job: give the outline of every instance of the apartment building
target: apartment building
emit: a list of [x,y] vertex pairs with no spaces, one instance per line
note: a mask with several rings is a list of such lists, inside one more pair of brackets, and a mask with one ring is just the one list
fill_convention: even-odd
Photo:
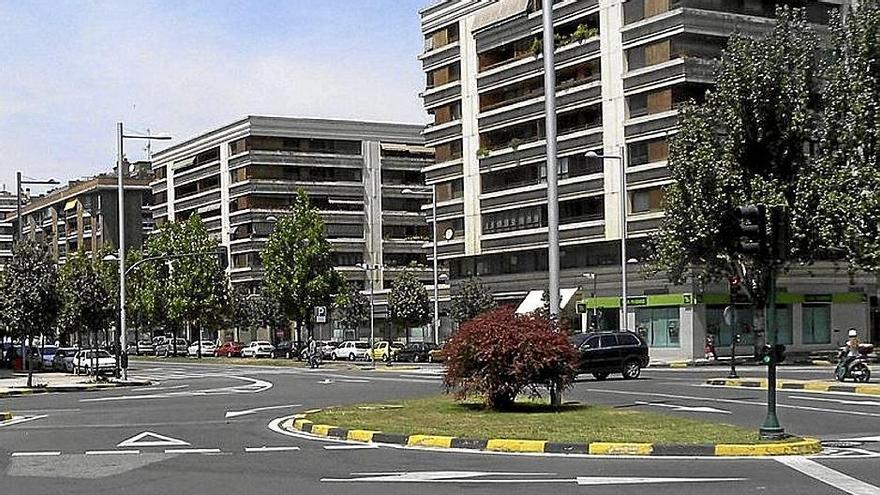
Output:
[[[755,0],[554,0],[559,182],[560,245],[562,301],[577,330],[587,325],[587,313],[599,313],[600,327],[637,329],[648,339],[658,359],[685,359],[702,355],[705,335],[714,334],[720,347],[728,345],[734,333],[723,321],[722,310],[730,302],[725,287],[673,286],[663,279],[645,277],[641,269],[644,240],[662,221],[663,186],[671,181],[666,165],[669,138],[676,133],[679,106],[690,99],[701,100],[712,85],[714,63],[732,32],[759,33],[772,26],[775,3]],[[547,227],[541,0],[444,0],[420,10],[426,50],[419,57],[425,73],[424,107],[433,119],[424,132],[427,146],[436,149],[435,162],[424,169],[427,183],[450,192],[438,206],[437,221],[442,233],[451,228],[455,236],[440,243],[439,256],[453,280],[476,275],[492,286],[499,301],[535,306],[547,284]],[[835,345],[836,329],[868,329],[870,309],[877,306],[877,280],[859,275],[853,280],[830,266],[815,266],[811,273],[793,272],[781,280],[781,341],[805,352]],[[621,315],[621,203],[625,203],[629,270],[628,315]],[[830,0],[785,2],[805,8],[811,22],[826,24],[833,10],[845,8],[847,2]],[[751,329],[751,314],[745,306],[738,312],[744,347],[762,342],[761,329]],[[586,152],[622,156],[626,172],[626,192],[621,192],[620,161],[587,159]]]
[[[198,214],[222,244],[228,246],[231,258],[229,272],[232,283],[249,291],[259,290],[262,278],[261,253],[277,219],[286,213],[297,190],[302,188],[323,216],[337,269],[362,288],[369,288],[369,276],[356,266],[362,262],[386,267],[373,274],[374,290],[378,295],[377,318],[386,318],[385,294],[400,270],[413,262],[420,266],[419,275],[428,283],[432,276],[422,245],[429,239],[429,229],[420,208],[431,201],[431,192],[425,189],[422,170],[433,161],[433,151],[424,146],[423,125],[259,116],[250,116],[173,146],[154,155],[153,212],[157,225]],[[346,334],[330,324],[317,329],[322,338],[352,338],[360,335]],[[380,320],[377,332],[384,329]]]
[[[65,186],[55,189],[42,196],[31,198],[30,202],[22,208],[22,233],[24,237],[40,239],[46,242],[56,260],[63,263],[67,256],[80,251],[91,254],[103,249],[118,250],[118,188],[117,177],[115,172],[68,182]],[[148,162],[138,162],[131,164],[126,163],[130,174],[124,182],[125,201],[126,249],[138,249],[153,227],[151,205],[153,197],[150,188],[150,166]],[[11,222],[16,229],[19,219],[12,214]]]
[[16,214],[17,202],[16,195],[4,189],[0,193],[0,271],[9,262],[12,256],[12,246],[14,238],[14,225],[11,220]]

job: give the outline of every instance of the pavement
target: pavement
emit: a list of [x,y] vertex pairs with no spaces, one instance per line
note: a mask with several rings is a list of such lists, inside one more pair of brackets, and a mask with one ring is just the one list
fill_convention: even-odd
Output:
[[[245,493],[436,494],[465,491],[482,494],[539,493],[656,494],[717,493],[880,494],[880,399],[841,392],[808,393],[792,389],[779,391],[779,420],[791,433],[823,439],[825,447],[820,455],[772,458],[583,456],[538,453],[518,454],[369,445],[332,439],[317,439],[279,429],[279,423],[295,414],[317,407],[422,396],[442,392],[439,367],[424,366],[378,371],[321,368],[317,370],[260,366],[135,362],[132,378],[154,382],[144,387],[0,398],[0,411],[12,410],[14,418],[0,423],[0,487],[15,487],[10,493],[127,493],[133,495],[163,493]],[[645,369],[639,381],[580,379],[565,399],[757,427],[765,416],[766,392],[758,389],[705,386],[706,379],[725,375],[723,367]],[[815,380],[830,377],[831,368],[808,366],[781,368],[780,379]],[[741,377],[760,378],[764,368],[740,367]]]

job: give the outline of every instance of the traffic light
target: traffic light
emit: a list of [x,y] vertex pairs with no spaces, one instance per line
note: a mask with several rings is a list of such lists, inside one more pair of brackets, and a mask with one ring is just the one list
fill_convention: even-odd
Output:
[[774,261],[783,262],[788,258],[790,239],[790,223],[789,210],[787,206],[771,206],[769,209],[769,223],[771,231],[771,237],[769,249],[770,255]]
[[228,248],[223,245],[218,245],[216,251],[219,263],[221,270],[226,270],[229,265],[229,261]]
[[729,292],[731,296],[731,301],[733,301],[735,295],[739,293],[742,287],[742,279],[738,276],[735,275],[728,277],[729,288]]
[[767,222],[767,214],[765,205],[750,205],[752,206],[735,207],[730,211],[733,220],[732,231],[736,251],[744,255],[760,259],[766,259],[768,255]]
[[783,363],[786,357],[785,350],[786,352],[786,346],[782,344],[770,345],[772,344],[765,344],[760,351],[760,361],[764,364],[769,364],[772,362],[776,364]]
[[775,363],[778,364],[784,362],[786,355],[785,356],[786,346],[782,344],[776,344],[774,347],[773,358]]
[[769,365],[773,358],[773,347],[769,344],[765,344],[767,345],[762,346],[760,353],[760,361],[764,364]]

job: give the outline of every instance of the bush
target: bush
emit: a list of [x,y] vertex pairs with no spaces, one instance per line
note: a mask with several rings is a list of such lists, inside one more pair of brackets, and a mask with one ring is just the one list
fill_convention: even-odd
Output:
[[512,307],[501,307],[485,313],[463,324],[445,346],[446,369],[444,383],[448,391],[454,391],[456,398],[462,399],[475,395],[483,396],[486,407],[503,410],[510,408],[518,395],[528,388],[536,395],[538,386],[554,387],[560,391],[572,385],[577,374],[577,352],[568,340],[566,332],[559,331],[556,322],[538,314],[517,315]]

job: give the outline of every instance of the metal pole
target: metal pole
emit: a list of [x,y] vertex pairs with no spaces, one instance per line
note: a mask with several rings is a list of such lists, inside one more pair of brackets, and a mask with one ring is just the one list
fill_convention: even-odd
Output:
[[125,215],[124,192],[123,122],[117,122],[117,135],[118,155],[117,168],[118,190],[118,229],[119,233],[118,246],[119,280],[119,301],[120,315],[117,339],[116,376],[119,377],[120,363],[122,348],[122,339],[126,332],[125,285],[126,281],[125,258],[125,228],[124,219]]
[[626,166],[624,154],[625,150],[622,144],[620,150],[620,220],[621,252],[621,281],[622,285],[621,298],[622,313],[621,324],[621,330],[626,330],[628,325],[627,276],[627,248],[626,243],[627,231],[627,227],[626,223],[627,219],[627,191]]
[[767,339],[771,348],[770,360],[768,364],[767,395],[767,414],[764,421],[759,430],[759,436],[763,439],[779,439],[784,437],[785,433],[778,420],[776,402],[776,371],[775,346],[777,342],[776,321],[776,268],[771,266],[769,275],[768,288],[767,327]]
[[17,212],[17,231],[16,242],[20,241],[22,236],[22,226],[21,209],[22,205],[21,198],[21,187],[22,177],[21,171],[16,171],[16,183],[17,185],[16,190]]
[[374,342],[374,323],[375,319],[374,306],[374,286],[373,271],[371,270],[366,272],[368,273],[370,278],[370,344],[370,348],[369,353],[370,357],[370,361],[374,364],[373,350]]
[[439,343],[439,301],[438,278],[438,245],[437,222],[437,186],[433,183],[432,190],[432,198],[433,214],[432,219],[433,241],[433,274],[434,296],[434,316],[433,320],[434,340],[435,344]]
[[593,283],[593,290],[591,296],[593,300],[593,325],[595,325],[594,329],[598,331],[598,317],[597,319],[598,311],[598,304],[596,300],[597,290],[597,280],[598,274],[594,272]]
[[555,48],[552,1],[545,0],[543,8],[543,41],[545,113],[547,176],[548,248],[549,292],[550,314],[554,317],[558,316],[560,309],[559,276],[559,253],[558,182],[557,147]]

